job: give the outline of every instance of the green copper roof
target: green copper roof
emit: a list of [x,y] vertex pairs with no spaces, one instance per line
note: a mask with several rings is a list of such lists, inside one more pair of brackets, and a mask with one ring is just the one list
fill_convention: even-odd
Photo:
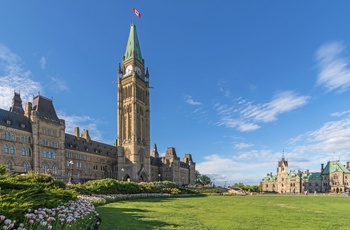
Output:
[[277,182],[277,175],[269,175],[267,176],[261,180],[264,182]]
[[328,174],[330,173],[339,171],[340,172],[344,172],[349,173],[349,170],[344,167],[341,163],[342,162],[336,161],[332,161],[328,162],[326,166],[322,172],[322,174]]
[[321,180],[321,173],[319,172],[313,172],[311,173],[304,173],[302,174],[302,178],[303,180],[314,181]]
[[125,53],[124,57],[125,57],[124,61],[126,61],[134,57],[136,59],[140,62],[142,63],[142,56],[140,47],[136,30],[136,26],[135,24],[131,24],[129,36]]

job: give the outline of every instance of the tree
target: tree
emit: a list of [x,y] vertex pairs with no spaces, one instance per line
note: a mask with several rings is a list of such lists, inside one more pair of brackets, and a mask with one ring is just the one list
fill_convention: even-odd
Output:
[[8,170],[6,166],[4,165],[0,165],[0,175],[4,175],[8,173]]
[[207,185],[211,183],[211,181],[210,177],[209,177],[206,175],[202,175],[199,173],[200,172],[196,170],[195,173],[196,177],[196,181],[195,182],[197,186],[202,186]]

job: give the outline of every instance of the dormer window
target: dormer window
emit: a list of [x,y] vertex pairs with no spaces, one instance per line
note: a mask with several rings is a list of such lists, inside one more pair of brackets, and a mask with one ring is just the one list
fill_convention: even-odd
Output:
[[6,123],[7,125],[11,125],[11,120],[8,120],[7,118]]
[[25,128],[25,124],[21,123],[21,128]]

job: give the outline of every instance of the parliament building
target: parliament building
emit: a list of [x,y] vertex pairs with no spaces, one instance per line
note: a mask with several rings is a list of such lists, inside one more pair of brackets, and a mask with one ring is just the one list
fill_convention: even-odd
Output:
[[142,56],[135,24],[131,24],[125,53],[118,67],[118,99],[117,118],[118,136],[115,146],[92,140],[87,129],[82,131],[76,126],[73,135],[66,133],[65,121],[57,116],[52,100],[40,95],[34,96],[32,102],[26,102],[24,107],[19,93],[14,92],[11,109],[0,109],[0,164],[6,165],[11,173],[24,174],[28,172],[43,173],[49,173],[55,178],[67,182],[71,180],[76,183],[95,179],[112,178],[125,181],[141,182],[166,180],[175,182],[180,185],[195,185],[195,164],[190,154],[185,154],[183,158],[178,157],[175,148],[171,147],[166,150],[165,156],[160,156],[155,144],[151,153],[150,134],[150,114],[149,71]]
[[266,177],[263,178],[260,184],[263,192],[290,193],[319,193],[317,192],[326,193],[340,193],[349,192],[350,186],[350,162],[347,162],[346,165],[342,165],[340,161],[329,161],[326,165],[322,164],[320,172],[310,172],[309,170],[303,171],[288,170],[288,162],[283,155],[282,160],[278,161],[277,174],[268,173]]

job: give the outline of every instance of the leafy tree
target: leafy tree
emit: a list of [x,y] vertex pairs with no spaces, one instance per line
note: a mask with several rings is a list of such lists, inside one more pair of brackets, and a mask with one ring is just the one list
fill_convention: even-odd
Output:
[[2,165],[0,165],[0,175],[4,175],[7,174],[8,171],[6,166]]
[[202,175],[199,173],[200,172],[196,170],[195,173],[196,177],[196,181],[195,182],[198,187],[198,185],[201,186],[207,185],[211,183],[211,181],[210,177],[209,177],[206,175]]

